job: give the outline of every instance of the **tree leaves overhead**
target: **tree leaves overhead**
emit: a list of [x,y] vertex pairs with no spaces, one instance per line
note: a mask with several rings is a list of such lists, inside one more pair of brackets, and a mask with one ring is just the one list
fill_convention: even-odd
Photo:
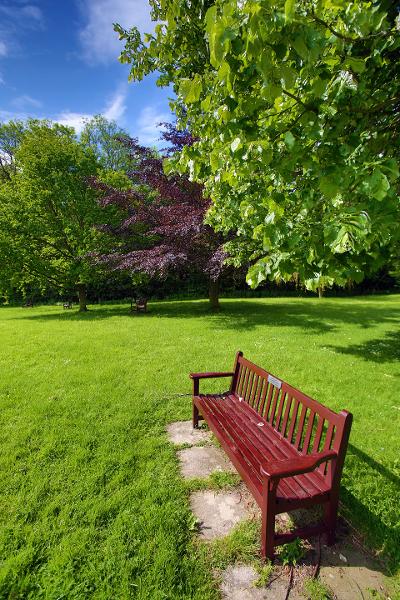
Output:
[[153,35],[143,40],[135,28],[129,32],[117,27],[126,44],[122,59],[132,64],[131,77],[138,80],[149,72],[157,71],[160,85],[172,85],[177,96],[173,104],[180,126],[188,128],[196,139],[194,144],[183,149],[174,162],[174,168],[202,184],[212,201],[207,220],[218,231],[236,234],[227,247],[234,265],[250,259],[249,283],[255,286],[266,278],[287,280],[294,277],[311,289],[357,280],[381,266],[399,245],[399,183],[400,73],[398,67],[400,52],[398,2],[354,0],[219,0],[188,3],[184,0],[171,0],[165,3],[152,0],[153,17],[160,22]]

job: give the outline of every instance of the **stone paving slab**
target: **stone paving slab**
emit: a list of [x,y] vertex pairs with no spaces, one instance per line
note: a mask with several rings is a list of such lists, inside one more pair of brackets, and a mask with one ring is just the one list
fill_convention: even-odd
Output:
[[[371,597],[370,590],[375,590],[387,599],[385,580],[382,567],[372,559],[351,536],[346,525],[341,520],[337,533],[338,541],[333,547],[327,547],[322,541],[320,563],[320,579],[332,590],[335,600],[349,600]],[[260,519],[260,512],[244,484],[240,484],[233,490],[216,492],[211,490],[194,492],[191,496],[191,507],[200,524],[199,536],[206,540],[226,536],[237,523],[249,517]],[[236,471],[222,449],[212,446],[194,446],[210,439],[210,432],[203,430],[193,430],[190,421],[170,424],[167,429],[172,444],[191,444],[191,447],[177,452],[184,478],[200,477],[205,478],[215,471]],[[259,578],[256,572],[251,566],[239,565],[230,566],[222,575],[221,590],[223,600],[283,600],[286,596],[289,580],[288,570],[280,566],[278,560],[271,578],[270,584],[263,588],[256,588],[253,583]],[[302,597],[302,586],[305,578],[313,572],[317,554],[316,540],[312,538],[307,555],[295,569],[294,574],[293,587],[290,593],[290,600],[298,600]],[[288,517],[285,513],[276,517],[276,530],[288,531],[292,522],[298,527],[319,519],[316,511],[295,511]]]
[[372,559],[361,549],[344,538],[339,538],[338,543],[331,547],[324,546],[322,552],[322,558],[320,572],[320,579],[324,583],[333,591],[337,600],[352,600],[355,598],[367,598],[371,597],[370,590],[375,590],[385,596],[386,587],[385,583],[385,579],[378,564]]
[[181,471],[184,478],[188,479],[198,477],[207,478],[213,471],[221,471],[236,472],[232,464],[221,449],[213,446],[194,446],[177,452],[181,465]]
[[211,431],[204,429],[193,429],[192,425],[192,421],[173,422],[167,426],[167,430],[168,436],[171,442],[176,445],[186,444],[195,445],[199,443],[203,443],[211,439]]
[[250,516],[241,494],[237,490],[229,491],[222,491],[218,492],[210,490],[205,490],[192,493],[190,499],[191,508],[199,523],[199,536],[204,539],[209,540],[224,537],[229,534],[233,527],[242,520]]
[[[289,583],[289,575],[271,576],[271,583],[266,587],[256,587],[255,584],[258,578],[258,574],[253,567],[244,565],[234,565],[228,567],[223,574],[221,585],[222,600],[285,600]],[[304,600],[304,596],[300,595],[294,588],[290,592],[290,600]]]

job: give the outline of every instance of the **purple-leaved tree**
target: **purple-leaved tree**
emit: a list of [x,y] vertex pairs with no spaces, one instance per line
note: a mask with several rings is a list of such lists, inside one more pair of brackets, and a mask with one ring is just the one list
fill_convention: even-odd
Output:
[[133,183],[132,190],[120,191],[100,182],[94,182],[95,187],[102,192],[100,203],[103,207],[113,205],[123,210],[124,218],[115,226],[104,226],[104,230],[114,235],[117,243],[117,249],[110,254],[98,256],[97,260],[111,269],[143,273],[153,277],[164,278],[169,272],[182,272],[195,271],[203,273],[209,280],[209,296],[211,307],[216,310],[219,306],[219,281],[224,265],[225,254],[223,248],[223,239],[209,226],[204,223],[205,214],[211,201],[204,198],[202,185],[189,181],[188,177],[175,174],[167,176],[163,169],[163,160],[186,145],[193,143],[193,139],[188,132],[177,131],[173,125],[167,124],[162,136],[171,145],[160,154],[150,148],[140,145],[136,139],[120,142],[128,144],[135,168],[130,174]]

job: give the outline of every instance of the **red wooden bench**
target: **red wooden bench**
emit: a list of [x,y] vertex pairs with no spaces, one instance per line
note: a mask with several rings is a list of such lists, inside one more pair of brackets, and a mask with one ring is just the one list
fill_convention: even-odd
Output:
[[147,302],[148,302],[146,298],[139,298],[137,299],[132,299],[131,302],[131,311],[133,311],[133,304],[135,304],[135,308],[136,312],[147,312]]
[[[192,373],[190,377],[193,381],[193,426],[197,429],[199,419],[204,419],[216,436],[256,500],[262,511],[262,557],[274,558],[274,546],[288,542],[298,537],[307,537],[326,532],[328,545],[334,543],[339,496],[339,485],[352,422],[352,415],[346,411],[336,413],[244,358],[242,352],[237,352],[233,372]],[[301,528],[289,533],[275,534],[275,515],[300,508],[307,508],[319,504],[324,504],[324,520],[316,525]],[[200,394],[199,385],[201,378],[231,377],[230,391],[220,394]]]

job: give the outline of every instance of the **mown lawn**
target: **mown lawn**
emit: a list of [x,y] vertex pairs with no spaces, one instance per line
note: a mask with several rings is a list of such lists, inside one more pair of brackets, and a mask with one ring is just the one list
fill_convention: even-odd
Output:
[[130,316],[126,305],[95,307],[83,315],[57,307],[0,308],[0,598],[69,598],[209,599],[217,597],[207,559],[192,543],[193,520],[188,507],[187,491],[179,475],[175,451],[166,440],[165,423],[190,417],[190,398],[173,396],[190,392],[189,371],[230,368],[236,349],[337,411],[343,407],[354,413],[354,423],[342,487],[343,514],[363,532],[370,546],[384,554],[389,569],[395,574],[400,564],[400,462],[399,458],[400,386],[400,296],[343,299],[262,299],[224,300],[220,314],[209,314],[206,301],[150,303],[150,314]]

